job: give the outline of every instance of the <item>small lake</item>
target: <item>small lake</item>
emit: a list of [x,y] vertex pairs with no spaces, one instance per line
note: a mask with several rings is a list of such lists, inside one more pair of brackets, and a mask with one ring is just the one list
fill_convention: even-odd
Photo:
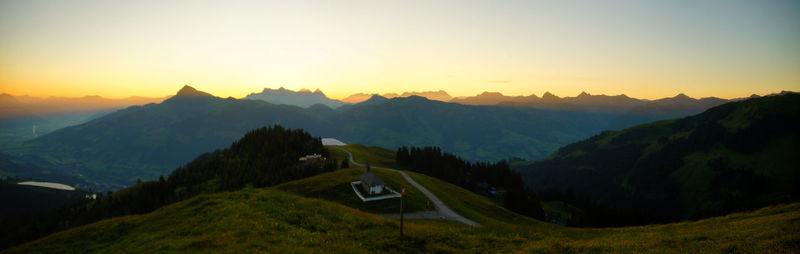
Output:
[[48,182],[23,181],[25,182],[19,182],[18,185],[22,185],[35,186],[49,188],[62,190],[73,191],[75,190],[75,188],[64,184]]

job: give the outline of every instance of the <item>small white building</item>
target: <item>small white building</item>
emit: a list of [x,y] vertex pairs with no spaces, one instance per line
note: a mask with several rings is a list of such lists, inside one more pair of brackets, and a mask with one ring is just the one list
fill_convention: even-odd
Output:
[[385,183],[382,179],[372,172],[371,173],[369,164],[365,164],[365,173],[361,175],[360,179],[361,181],[361,185],[363,190],[370,195],[374,195],[383,193],[385,185]]

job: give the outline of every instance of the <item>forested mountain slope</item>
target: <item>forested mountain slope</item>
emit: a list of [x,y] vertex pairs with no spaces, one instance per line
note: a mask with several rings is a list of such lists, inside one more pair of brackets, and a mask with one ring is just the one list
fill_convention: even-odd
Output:
[[546,159],[516,166],[515,169],[521,172],[528,187],[536,191],[552,188],[564,191],[572,189],[610,206],[654,215],[664,220],[674,220],[700,218],[799,199],[800,180],[800,94],[790,93],[729,103],[708,110],[700,114],[679,119],[645,124],[619,131],[607,131],[588,139],[565,146]]
[[226,146],[251,129],[277,124],[292,128],[300,128],[324,137],[335,137],[347,143],[358,143],[393,148],[401,146],[439,146],[469,160],[496,160],[512,157],[534,159],[543,157],[565,144],[579,140],[605,129],[617,129],[652,120],[646,116],[623,116],[616,114],[562,111],[488,106],[472,106],[428,100],[417,96],[389,99],[377,97],[355,105],[346,105],[334,110],[320,104],[305,108],[287,105],[277,105],[257,100],[221,99],[185,86],[177,95],[161,103],[127,108],[83,124],[62,129],[28,142],[23,148],[15,149],[15,154],[33,155],[45,158],[53,165],[39,165],[52,171],[65,172],[83,177],[89,181],[103,183],[109,186],[85,186],[99,189],[118,188],[132,184],[139,178],[146,180],[169,174],[174,168],[187,162],[199,154]]

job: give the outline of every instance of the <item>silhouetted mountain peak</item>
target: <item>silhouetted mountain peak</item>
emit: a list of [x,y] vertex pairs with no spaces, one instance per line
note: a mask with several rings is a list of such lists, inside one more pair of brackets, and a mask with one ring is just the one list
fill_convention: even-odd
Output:
[[549,92],[545,92],[542,96],[542,99],[546,99],[544,100],[551,99],[559,99],[559,97],[554,95],[553,94]]
[[683,93],[681,93],[672,98],[684,100],[688,99],[692,99],[692,98],[688,96]]
[[385,97],[381,96],[377,94],[373,94],[369,99],[357,104],[368,105],[382,103],[388,101],[389,99]]
[[305,108],[315,104],[321,103],[331,108],[336,108],[344,104],[340,101],[328,98],[318,87],[313,93],[310,89],[304,88],[295,91],[281,87],[277,89],[266,88],[260,93],[253,93],[249,94],[244,98],[254,100],[261,100],[276,104],[293,105]]
[[404,97],[399,97],[394,99],[404,99],[410,101],[430,101],[430,99],[423,96],[415,95],[410,95],[412,96]]
[[584,91],[583,91],[576,97],[581,98],[591,97],[592,96],[588,93]]
[[483,97],[499,97],[503,96],[503,94],[499,92],[491,92],[485,91],[478,96]]
[[177,98],[186,98],[205,97],[214,97],[214,96],[208,93],[196,90],[196,89],[188,85],[186,85],[178,91],[174,97]]

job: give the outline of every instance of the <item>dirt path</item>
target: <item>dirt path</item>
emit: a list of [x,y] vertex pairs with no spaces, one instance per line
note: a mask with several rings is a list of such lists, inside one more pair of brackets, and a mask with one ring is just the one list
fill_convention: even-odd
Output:
[[[390,170],[399,173],[406,181],[419,190],[433,203],[436,209],[435,214],[431,212],[426,212],[412,213],[404,215],[405,218],[445,219],[462,223],[471,226],[479,227],[481,225],[458,214],[445,205],[442,201],[427,189],[418,183],[403,171],[395,169],[372,166],[375,168]],[[332,146],[333,148],[341,150],[348,154],[350,163],[357,166],[364,167],[364,165],[355,161],[354,161],[352,153],[344,148]],[[389,218],[399,218],[399,214],[381,214],[381,216]]]

